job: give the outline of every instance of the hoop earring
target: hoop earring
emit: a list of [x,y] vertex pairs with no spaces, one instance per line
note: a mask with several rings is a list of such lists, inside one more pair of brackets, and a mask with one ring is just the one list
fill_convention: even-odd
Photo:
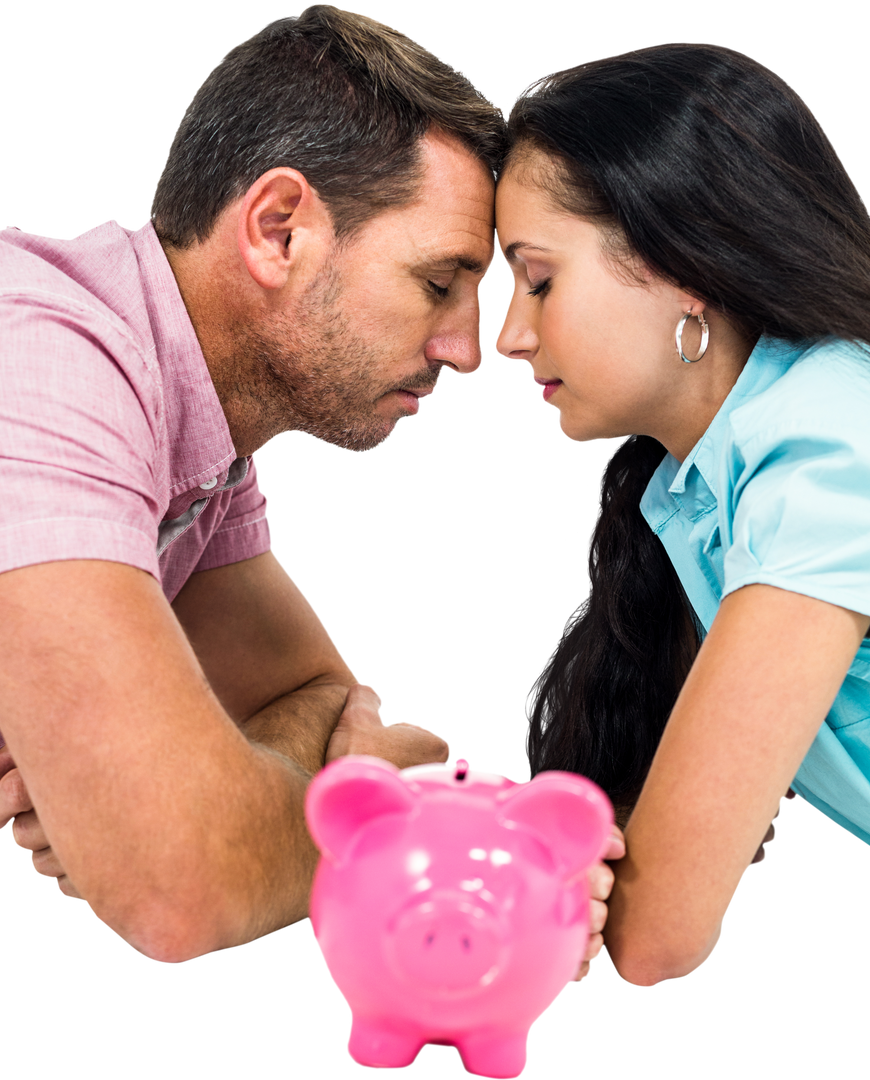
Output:
[[689,318],[693,317],[691,312],[687,312],[681,319],[676,327],[675,339],[676,351],[683,362],[689,364],[697,363],[705,355],[709,342],[709,328],[702,312],[695,316],[698,319],[702,335],[699,351],[695,359],[690,359],[684,354],[682,346],[682,334],[686,323]]

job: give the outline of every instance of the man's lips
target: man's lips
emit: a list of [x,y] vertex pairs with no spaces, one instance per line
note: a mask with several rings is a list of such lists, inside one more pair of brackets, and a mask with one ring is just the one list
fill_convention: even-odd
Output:
[[[436,390],[424,390],[413,389],[407,390],[401,387],[397,393],[411,394],[415,397],[419,397],[421,402],[426,401],[435,396]],[[539,390],[543,390],[544,387],[551,387],[563,380],[559,379],[538,379],[532,378],[532,381]]]
[[543,396],[545,401],[549,399],[562,384],[562,380],[558,379],[543,379],[535,377],[535,382],[544,387]]
[[401,390],[402,394],[413,394],[414,397],[419,397],[420,401],[423,402],[435,396],[435,390]]
[[429,395],[433,392],[433,387],[414,388],[398,388],[393,391],[402,401],[405,408],[411,416],[416,414],[419,408],[419,399]]

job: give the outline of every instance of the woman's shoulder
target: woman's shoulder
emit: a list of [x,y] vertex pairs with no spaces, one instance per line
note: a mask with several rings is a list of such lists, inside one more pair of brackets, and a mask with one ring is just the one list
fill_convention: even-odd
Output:
[[766,378],[764,387],[738,404],[729,417],[731,440],[742,448],[756,441],[768,442],[777,438],[828,437],[837,442],[857,442],[870,446],[870,348],[867,344],[836,339],[825,339],[799,348],[777,349],[776,344],[766,344],[756,363],[780,365],[774,379]]

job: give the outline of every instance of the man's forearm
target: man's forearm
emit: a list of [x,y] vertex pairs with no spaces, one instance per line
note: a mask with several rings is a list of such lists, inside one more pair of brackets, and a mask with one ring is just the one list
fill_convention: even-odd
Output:
[[320,770],[325,762],[326,747],[339,719],[347,697],[348,685],[329,682],[313,682],[281,697],[238,725],[250,741],[284,755],[296,763],[310,776]]
[[[222,780],[240,809],[217,827],[221,840],[216,850],[226,858],[214,860],[205,870],[204,896],[186,921],[184,961],[228,948],[239,948],[293,927],[308,918],[311,888],[320,855],[305,824],[304,799],[313,775],[323,769],[327,745],[341,715],[349,688],[338,684],[321,684],[285,694],[239,726],[255,755]],[[203,916],[209,909],[216,914],[212,919]]]

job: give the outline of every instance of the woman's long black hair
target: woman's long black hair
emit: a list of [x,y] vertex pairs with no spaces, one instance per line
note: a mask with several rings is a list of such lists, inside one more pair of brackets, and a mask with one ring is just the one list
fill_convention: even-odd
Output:
[[[543,151],[548,168],[536,172],[559,207],[599,223],[629,257],[718,310],[749,342],[764,334],[794,342],[831,337],[870,342],[870,217],[828,139],[799,97],[778,76],[741,54],[715,46],[677,44],[650,48],[576,67],[541,80],[516,103],[509,122],[512,149],[506,168],[523,161],[530,151]],[[580,772],[596,780],[623,810],[634,804],[699,643],[697,625],[667,554],[640,514],[639,501],[666,449],[649,436],[633,436],[616,452],[603,477],[601,512],[592,540],[589,563],[592,593],[573,618],[534,690],[528,746],[532,774],[548,768]]]

